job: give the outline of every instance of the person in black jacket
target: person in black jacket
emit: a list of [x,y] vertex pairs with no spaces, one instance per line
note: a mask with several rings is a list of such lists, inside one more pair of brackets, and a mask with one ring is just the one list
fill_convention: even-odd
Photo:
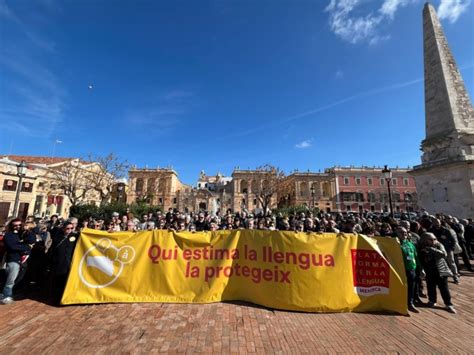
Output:
[[8,304],[13,303],[13,288],[15,284],[20,281],[21,277],[20,273],[22,260],[30,253],[32,246],[22,242],[21,235],[22,237],[22,222],[20,219],[16,218],[9,223],[7,232],[4,236],[4,242],[6,249],[6,260],[7,266],[6,268],[7,276],[3,291],[2,302],[4,304]]
[[53,302],[58,305],[59,305],[65,288],[71,264],[73,254],[78,237],[78,236],[74,231],[74,226],[71,222],[66,222],[61,230],[53,236],[52,253],[52,261],[53,283],[52,290]]

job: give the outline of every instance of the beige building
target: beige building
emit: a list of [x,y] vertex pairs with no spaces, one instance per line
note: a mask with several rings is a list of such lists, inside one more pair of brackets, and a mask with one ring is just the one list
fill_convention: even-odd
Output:
[[[263,171],[255,170],[243,170],[236,168],[232,174],[232,188],[230,192],[232,193],[232,207],[233,211],[238,212],[246,210],[249,211],[261,211],[263,207],[260,200],[257,196],[263,188],[269,185],[274,178],[274,174]],[[269,208],[276,208],[278,199],[276,192],[272,197]]]
[[286,204],[292,206],[299,206],[304,205],[310,208],[317,208],[322,211],[329,212],[336,210],[335,197],[335,180],[333,175],[328,173],[302,172],[295,172],[286,177],[291,183],[289,193],[286,198]]
[[[85,163],[76,158],[41,157],[35,156],[25,156],[9,155],[0,158],[0,225],[3,225],[7,219],[13,215],[14,206],[17,193],[19,190],[19,201],[18,216],[23,219],[28,215],[33,215],[41,217],[57,214],[63,217],[68,217],[71,204],[70,199],[65,195],[60,183],[52,171],[60,169],[67,164],[73,164],[79,168],[85,167]],[[95,190],[88,190],[81,194],[81,203],[92,203],[96,204],[100,203],[100,196]],[[27,166],[25,175],[22,182],[22,186],[19,186],[19,177],[17,173],[17,167],[23,160]],[[78,181],[82,181],[78,190],[87,189],[87,184],[82,178],[78,177]],[[87,170],[91,166],[87,166]]]
[[141,202],[145,202],[153,205],[158,206],[164,210],[171,208],[184,209],[184,205],[189,202],[188,194],[193,190],[191,186],[181,183],[176,172],[172,169],[168,168],[158,168],[154,169],[133,167],[129,172],[129,187],[127,195],[127,203]]

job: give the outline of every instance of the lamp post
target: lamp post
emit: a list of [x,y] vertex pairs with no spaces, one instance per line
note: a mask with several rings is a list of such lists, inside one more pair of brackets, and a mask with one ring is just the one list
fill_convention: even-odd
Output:
[[382,173],[384,174],[385,181],[387,182],[388,193],[389,199],[390,212],[390,215],[393,219],[393,210],[391,194],[390,186],[392,177],[392,171],[385,165],[383,171],[382,169]]
[[17,188],[14,206],[13,213],[13,215],[16,219],[18,216],[18,212],[20,193],[22,186],[23,179],[26,173],[26,170],[27,166],[25,162],[26,161],[21,161],[21,163],[17,165],[17,175],[19,178],[19,183]]
[[310,189],[311,190],[312,202],[312,206],[314,212],[315,206],[315,188],[313,184]]
[[405,194],[404,198],[405,204],[405,208],[408,215],[408,218],[411,223],[411,216],[410,212],[411,212],[409,208],[410,197],[406,194]]

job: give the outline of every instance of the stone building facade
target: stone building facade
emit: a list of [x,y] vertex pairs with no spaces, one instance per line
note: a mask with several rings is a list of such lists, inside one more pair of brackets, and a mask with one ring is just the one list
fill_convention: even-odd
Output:
[[424,76],[426,138],[421,142],[422,158],[422,164],[415,167],[412,173],[415,177],[419,195],[420,206],[432,213],[446,213],[462,218],[474,217],[474,110],[461,76],[447,42],[440,23],[433,6],[427,3],[424,8],[423,13]]
[[286,178],[291,181],[289,188],[288,202],[284,201],[286,205],[295,206],[305,205],[311,208],[317,208],[322,211],[331,212],[336,210],[335,197],[335,182],[332,175],[328,173],[302,172],[294,172]]
[[[232,187],[231,194],[232,208],[235,212],[248,211],[255,211],[260,212],[263,207],[261,202],[257,196],[264,186],[268,185],[274,178],[272,174],[264,171],[254,170],[243,170],[236,168],[232,174]],[[269,208],[271,209],[277,207],[278,196],[274,194],[271,199]]]
[[129,187],[127,195],[127,203],[144,202],[157,206],[167,211],[170,208],[183,209],[190,201],[186,199],[192,188],[191,186],[181,183],[176,172],[170,168],[158,168],[154,169],[133,167],[129,172]]

